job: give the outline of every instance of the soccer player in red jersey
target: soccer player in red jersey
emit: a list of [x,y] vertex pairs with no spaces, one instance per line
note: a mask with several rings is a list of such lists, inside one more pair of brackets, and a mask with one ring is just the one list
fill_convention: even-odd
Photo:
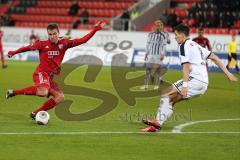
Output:
[[18,49],[14,51],[8,51],[8,57],[11,57],[19,53],[20,53],[32,50],[39,50],[39,55],[40,63],[36,69],[33,75],[33,81],[36,84],[19,90],[14,90],[10,89],[7,91],[6,98],[8,98],[19,95],[34,95],[43,97],[47,97],[50,95],[54,97],[48,100],[39,108],[33,112],[31,112],[30,117],[34,120],[36,115],[39,111],[46,111],[52,108],[62,101],[64,100],[64,96],[63,92],[56,82],[52,81],[54,76],[60,74],[61,67],[61,63],[64,57],[66,50],[73,47],[80,45],[87,42],[96,32],[104,27],[105,22],[98,22],[95,26],[90,33],[81,38],[74,39],[60,38],[59,35],[59,29],[57,24],[52,23],[47,26],[48,40],[37,40],[31,45],[26,46]]
[[30,45],[34,43],[38,38],[37,35],[36,36],[33,29],[31,32],[30,38],[29,36]]
[[[204,37],[203,34],[204,36],[204,32],[203,28],[199,28],[198,31],[198,37],[193,38],[192,41],[196,42],[197,43],[204,48],[206,48],[210,51],[212,51],[212,49],[209,41],[208,38]],[[206,66],[208,69],[208,63],[206,60]]]
[[[7,68],[7,65],[5,65],[5,61],[4,61],[4,55],[3,55],[3,45],[2,44],[3,31],[1,30],[1,28],[0,28],[0,56],[1,56],[2,68],[4,69],[4,68]],[[0,24],[1,25],[1,24]],[[0,27],[1,27],[1,26]]]
[[204,37],[203,35],[204,33],[203,28],[199,28],[198,31],[198,37],[193,38],[192,40],[197,43],[204,48],[207,48],[210,52],[212,50],[211,47],[210,43],[208,39],[209,38]]

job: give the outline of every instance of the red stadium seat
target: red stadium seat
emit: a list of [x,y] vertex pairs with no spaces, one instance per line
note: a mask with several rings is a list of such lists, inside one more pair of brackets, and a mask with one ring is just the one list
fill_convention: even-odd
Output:
[[203,30],[205,34],[209,34],[209,28],[204,28],[204,30]]
[[87,30],[92,29],[92,26],[90,25],[80,25],[79,24],[78,29],[82,29]]
[[216,34],[222,34],[222,29],[220,28],[218,29],[216,29]]
[[172,32],[174,30],[170,27],[165,27],[164,30],[166,32]]
[[[26,7],[26,12],[23,14],[12,14],[11,16],[15,21],[17,26],[23,26],[40,27],[44,26],[45,28],[46,23],[53,22],[55,22],[60,24],[65,28],[72,24],[78,17],[79,16],[71,17],[73,16],[68,16],[70,6],[75,2],[72,0],[60,0],[56,1],[48,0],[38,0],[37,2],[37,6],[31,7],[32,6]],[[89,11],[90,16],[89,20],[89,24],[93,24],[96,23],[96,20],[90,19],[93,17],[98,17],[102,19],[106,19],[107,23],[111,22],[110,21],[110,18],[119,15],[123,13],[125,9],[131,7],[135,2],[136,4],[137,0],[117,0],[113,2],[111,2],[103,0],[100,1],[96,0],[91,0],[87,1],[83,0],[85,1],[78,1],[79,5],[82,9],[79,10],[78,15],[80,15],[84,7],[85,8]],[[16,5],[19,4],[20,0],[12,2]],[[85,25],[83,28],[87,28]],[[0,13],[2,10],[1,8]]]
[[[194,26],[195,27],[206,26],[204,25],[211,27],[217,27],[216,25],[220,26],[222,25],[218,24],[219,20],[220,20],[218,16],[212,17],[210,12],[207,10],[212,6],[217,7],[214,11],[215,12],[214,14],[218,15],[222,13],[224,14],[225,11],[222,11],[220,7],[219,9],[216,1],[212,2],[210,2],[203,0],[171,0],[172,3],[173,1],[173,5],[169,5],[172,7],[167,9],[163,12],[163,15],[167,16],[167,17],[174,11],[177,17],[181,18],[182,22],[185,24],[189,25],[190,27]],[[231,4],[226,3],[225,5],[229,8],[229,11],[232,15],[234,19],[237,19],[234,23],[230,28],[240,28],[240,22],[238,14],[238,12],[234,11],[234,6],[229,5]],[[229,34],[230,30],[225,28],[209,28],[211,29],[206,29],[206,32],[212,34]],[[200,4],[201,5],[197,6],[197,10],[193,8],[196,4]],[[232,30],[231,32],[237,32]],[[203,15],[203,18],[200,17]],[[209,23],[205,22],[209,21]],[[188,16],[189,13],[189,18]]]
[[216,29],[214,28],[209,28],[209,34],[216,34]]
[[187,14],[187,10],[181,10],[180,12],[180,16],[181,18],[185,18],[186,17],[188,13]]
[[220,29],[216,29],[216,34],[228,34],[229,32],[229,30],[225,28],[218,28]]
[[195,22],[195,19],[189,19],[188,24],[190,27],[194,26]]
[[188,25],[188,19],[183,19],[182,22],[184,25]]
[[229,34],[234,35],[238,34],[238,29],[231,29],[229,33]]
[[223,28],[222,30],[222,34],[229,34],[229,29]]
[[197,33],[197,29],[195,28],[190,28],[190,33]]

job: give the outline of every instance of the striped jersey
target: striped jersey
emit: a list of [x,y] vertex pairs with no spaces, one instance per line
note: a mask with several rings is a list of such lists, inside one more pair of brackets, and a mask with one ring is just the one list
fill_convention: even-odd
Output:
[[149,55],[164,55],[165,53],[166,44],[169,44],[170,42],[170,38],[168,33],[164,32],[152,32],[148,34],[148,38],[147,43],[146,50]]

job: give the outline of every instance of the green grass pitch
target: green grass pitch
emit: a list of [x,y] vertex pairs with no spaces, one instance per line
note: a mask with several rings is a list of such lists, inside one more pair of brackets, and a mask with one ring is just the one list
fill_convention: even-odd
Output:
[[[29,118],[29,113],[41,105],[48,99],[34,96],[20,96],[8,99],[5,99],[5,91],[10,88],[19,89],[28,86],[32,84],[32,74],[38,63],[32,62],[10,62],[9,60],[7,69],[0,69],[0,94],[1,98],[0,105],[0,160],[14,159],[21,160],[31,159],[34,160],[60,160],[79,159],[94,160],[98,159],[111,160],[169,159],[173,160],[186,159],[199,159],[210,160],[214,159],[223,160],[229,159],[234,160],[240,159],[240,82],[235,83],[229,82],[223,73],[209,73],[210,84],[207,93],[201,97],[178,103],[175,107],[174,114],[170,120],[165,123],[160,133],[154,133],[144,134],[138,133],[140,129],[145,127],[140,121],[145,116],[154,115],[159,101],[159,96],[137,98],[136,106],[130,106],[121,99],[114,88],[111,79],[111,71],[110,67],[103,67],[99,75],[94,82],[86,82],[83,80],[86,72],[86,66],[80,67],[69,75],[65,81],[66,84],[70,84],[76,86],[82,86],[110,93],[118,99],[117,107],[111,111],[97,118],[86,121],[64,121],[58,118],[53,110],[49,111],[51,117],[49,125],[39,126]],[[82,113],[90,111],[99,104],[101,100],[89,97],[70,94],[65,94],[65,100],[74,100],[70,110],[73,113]],[[198,123],[184,127],[181,134],[171,133],[175,126],[193,121],[218,120],[221,119],[231,119],[210,122]],[[165,80],[171,83],[181,78],[181,71],[169,70],[164,77]],[[144,73],[137,72],[136,75],[132,74],[128,76],[137,76]]]

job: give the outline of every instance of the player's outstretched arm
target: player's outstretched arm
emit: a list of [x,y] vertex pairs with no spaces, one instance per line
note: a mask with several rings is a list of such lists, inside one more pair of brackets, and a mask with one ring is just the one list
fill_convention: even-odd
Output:
[[19,53],[26,52],[32,50],[36,50],[40,48],[39,45],[40,47],[40,42],[38,39],[34,44],[22,47],[18,49],[13,51],[9,51],[8,53],[8,57],[10,58],[15,55]]
[[221,68],[221,69],[225,74],[228,78],[229,80],[233,81],[237,81],[237,79],[234,75],[229,72],[225,66],[220,60],[214,53],[211,53],[211,54],[208,58],[212,60],[215,64]]
[[30,47],[31,46],[26,46],[22,47],[18,49],[13,51],[9,51],[8,54],[9,59],[10,58],[15,55],[19,53],[25,52],[31,50]]
[[102,30],[106,23],[102,21],[98,21],[100,22],[97,22],[93,29],[86,35],[84,37],[71,40],[70,39],[70,43],[69,48],[77,46],[87,42],[88,40],[92,38],[97,31]]

